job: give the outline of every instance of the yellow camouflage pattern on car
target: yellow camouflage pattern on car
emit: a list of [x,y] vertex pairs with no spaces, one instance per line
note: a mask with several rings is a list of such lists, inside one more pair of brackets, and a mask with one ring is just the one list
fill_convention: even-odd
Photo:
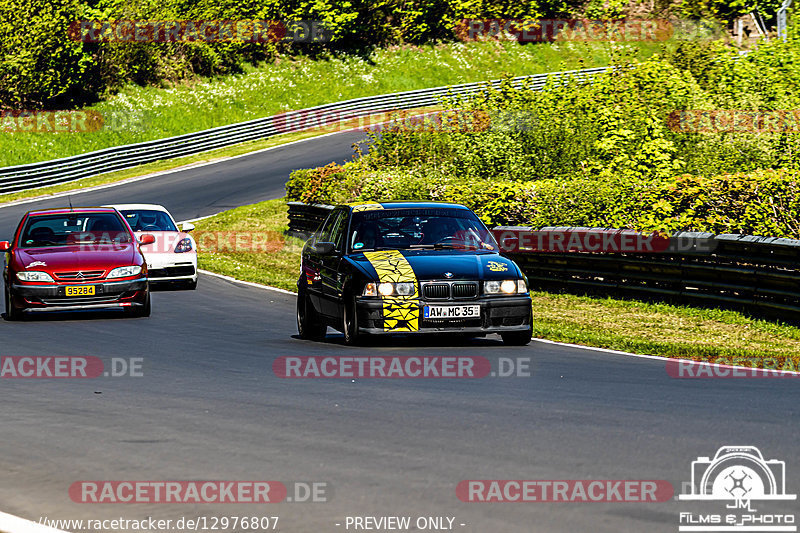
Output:
[[376,271],[380,282],[410,282],[414,284],[414,289],[412,294],[408,296],[396,296],[382,297],[383,303],[383,311],[382,309],[384,331],[405,332],[419,331],[419,309],[418,302],[419,296],[417,279],[411,266],[399,250],[365,252],[364,255]]

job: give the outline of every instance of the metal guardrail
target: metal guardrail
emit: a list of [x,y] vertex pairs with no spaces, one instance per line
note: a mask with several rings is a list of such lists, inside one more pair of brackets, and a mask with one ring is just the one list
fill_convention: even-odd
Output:
[[323,204],[307,204],[300,202],[287,202],[288,207],[289,229],[288,233],[293,236],[304,239],[306,239],[318,229],[323,223],[334,206]]
[[[465,95],[481,91],[489,84],[497,88],[503,80],[493,80],[488,82],[479,82],[366,97],[318,106],[174,137],[105,149],[76,156],[36,163],[0,168],[0,193],[10,192],[63,183],[161,160],[190,155],[254,140],[262,139],[294,131],[301,131],[312,127],[292,127],[299,120],[313,112],[316,126],[364,116],[376,112],[411,109],[436,105],[441,97],[447,95]],[[534,90],[542,90],[550,76],[563,83],[570,79],[587,80],[608,69],[604,67],[517,77],[511,80],[518,87],[528,82]]]
[[[528,276],[530,288],[584,294],[613,295],[641,299],[664,300],[713,307],[731,307],[792,320],[800,320],[800,240],[731,234],[715,235],[708,233],[681,232],[671,236],[663,250],[647,252],[569,251],[528,251],[516,249],[506,254],[517,262]],[[326,205],[289,202],[290,232],[298,236],[307,236],[317,230],[333,207]],[[547,236],[562,235],[558,241],[567,245],[571,234],[612,234],[634,236],[642,235],[632,231],[601,228],[579,228],[553,227],[541,229],[499,226],[492,229],[494,235],[535,233]],[[500,238],[501,249],[506,247]]]

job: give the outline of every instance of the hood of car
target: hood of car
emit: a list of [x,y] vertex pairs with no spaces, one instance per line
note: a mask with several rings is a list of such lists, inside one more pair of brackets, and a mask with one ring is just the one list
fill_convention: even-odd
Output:
[[[472,280],[515,279],[521,276],[519,269],[512,261],[495,253],[481,253],[450,250],[400,250],[400,254],[411,267],[417,280],[421,281],[434,280]],[[381,252],[367,252],[350,255],[349,259],[368,277],[372,279],[379,279],[377,269],[385,270],[387,266],[387,261],[382,258]],[[388,258],[389,266],[392,258]],[[391,254],[397,254],[392,250]]]
[[81,270],[109,270],[118,266],[135,265],[141,264],[136,244],[131,243],[110,245],[79,245],[59,246],[24,249],[17,249],[14,254],[15,268],[20,271],[27,270],[43,271],[48,273]]

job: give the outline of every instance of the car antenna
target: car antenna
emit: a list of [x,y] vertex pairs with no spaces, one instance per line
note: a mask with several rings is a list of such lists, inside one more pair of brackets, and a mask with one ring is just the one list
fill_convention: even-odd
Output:
[[70,207],[71,212],[74,212],[74,210],[73,206],[71,202],[71,196],[68,195],[68,200]]

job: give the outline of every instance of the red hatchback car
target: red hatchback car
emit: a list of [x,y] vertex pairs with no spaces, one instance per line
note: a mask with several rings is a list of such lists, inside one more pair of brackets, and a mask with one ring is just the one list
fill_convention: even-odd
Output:
[[150,316],[150,298],[146,264],[139,245],[154,243],[154,235],[145,234],[138,240],[122,216],[113,208],[63,208],[28,212],[22,219],[11,242],[0,241],[0,252],[5,252],[5,264],[3,273],[5,288],[5,316],[7,320],[19,319],[24,312],[46,311],[63,311],[83,309],[121,308],[134,316]]

